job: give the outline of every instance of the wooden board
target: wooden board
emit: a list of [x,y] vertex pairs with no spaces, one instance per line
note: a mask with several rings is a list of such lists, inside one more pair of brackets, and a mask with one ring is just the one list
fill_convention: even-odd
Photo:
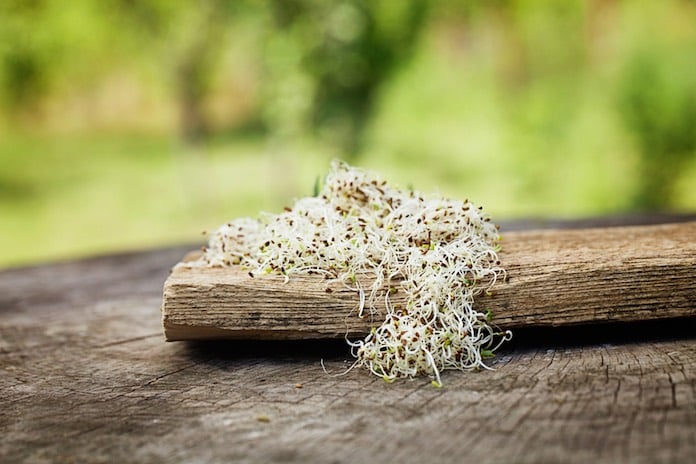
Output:
[[521,330],[492,362],[495,371],[443,373],[444,388],[433,388],[426,378],[389,384],[359,369],[337,378],[321,369],[320,358],[331,373],[341,372],[352,362],[344,341],[260,342],[239,341],[163,343],[160,314],[162,286],[170,269],[191,246],[0,271],[0,463],[240,462],[255,463],[361,462],[594,463],[688,463],[696,456],[696,342],[693,318],[637,324]]
[[[491,309],[496,324],[504,329],[545,326],[558,326],[616,321],[635,321],[692,316],[696,314],[696,222],[667,225],[513,232],[504,235],[504,251],[499,255],[509,275],[508,282],[497,284],[493,297],[481,296],[478,302],[480,311]],[[228,268],[180,267],[174,269],[164,286],[162,311],[164,332],[167,340],[183,340],[229,338],[270,339],[336,338],[365,335],[383,320],[384,312],[361,318],[357,316],[358,295],[338,282],[328,282],[319,276],[294,276],[287,283],[282,276],[272,275],[252,277],[237,267]]]

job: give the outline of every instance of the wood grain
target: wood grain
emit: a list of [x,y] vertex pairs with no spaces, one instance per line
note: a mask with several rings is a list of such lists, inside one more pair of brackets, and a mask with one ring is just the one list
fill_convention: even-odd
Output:
[[444,388],[433,388],[426,378],[389,384],[359,369],[337,378],[322,371],[321,358],[330,373],[343,372],[352,360],[343,340],[276,342],[235,341],[163,343],[160,315],[162,286],[171,268],[194,245],[0,271],[0,463],[74,463],[146,462],[155,464],[200,462],[293,463],[417,462],[536,463],[688,463],[696,456],[696,342],[692,318],[639,324],[520,330],[492,362],[493,371],[443,373]]
[[[508,282],[497,284],[493,297],[481,296],[478,301],[479,309],[491,309],[496,324],[503,329],[542,326],[556,326],[614,321],[634,321],[691,316],[696,315],[696,222],[667,225],[513,232],[504,235],[504,249],[500,256],[509,276]],[[252,277],[238,268],[200,268],[176,267],[164,286],[162,311],[164,332],[168,340],[235,338],[271,339],[338,338],[365,334],[382,320],[384,313],[362,318],[357,317],[357,294],[338,283],[327,281],[318,276],[295,276],[286,283],[282,276],[270,275]]]

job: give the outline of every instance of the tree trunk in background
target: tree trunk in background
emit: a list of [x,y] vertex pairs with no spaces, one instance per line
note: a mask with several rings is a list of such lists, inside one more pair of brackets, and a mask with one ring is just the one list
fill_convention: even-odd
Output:
[[185,54],[177,70],[177,85],[180,115],[180,134],[184,144],[195,145],[200,143],[207,133],[208,129],[203,103],[205,97],[208,78],[204,55],[198,52],[201,47],[192,47],[192,51]]
[[220,52],[225,46],[224,40],[226,29],[229,25],[226,17],[230,11],[224,1],[216,0],[199,2],[201,12],[192,20],[194,33],[188,33],[188,42],[185,40],[176,65],[175,74],[180,113],[180,134],[184,143],[194,145],[200,143],[209,132],[209,122],[206,115],[205,102],[209,92]]

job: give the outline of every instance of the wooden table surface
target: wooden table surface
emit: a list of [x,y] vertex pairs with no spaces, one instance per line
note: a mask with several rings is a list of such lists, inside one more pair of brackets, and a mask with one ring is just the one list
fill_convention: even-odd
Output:
[[[469,373],[449,372],[442,377],[446,387],[434,388],[426,378],[389,384],[358,369],[338,377],[322,371],[321,359],[330,373],[340,373],[352,362],[343,341],[164,343],[160,321],[161,288],[169,270],[190,247],[180,247],[0,271],[0,462],[410,462],[680,462],[696,462],[696,320],[688,319],[628,325],[520,331],[492,363],[496,370]],[[509,230],[539,225],[534,223],[510,223]],[[621,218],[609,222],[625,224],[633,221]]]

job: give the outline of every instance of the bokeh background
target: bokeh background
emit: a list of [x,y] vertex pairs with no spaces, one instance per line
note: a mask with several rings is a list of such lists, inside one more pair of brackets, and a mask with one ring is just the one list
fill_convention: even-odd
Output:
[[370,0],[327,1],[315,0],[3,0],[0,4],[0,267],[200,240],[200,233],[234,217],[276,210],[309,193],[335,157],[376,171],[398,185],[477,201],[497,219],[524,217],[577,217],[657,211],[696,211],[696,2],[684,0],[640,1],[596,0],[579,1],[485,0],[478,1]]

